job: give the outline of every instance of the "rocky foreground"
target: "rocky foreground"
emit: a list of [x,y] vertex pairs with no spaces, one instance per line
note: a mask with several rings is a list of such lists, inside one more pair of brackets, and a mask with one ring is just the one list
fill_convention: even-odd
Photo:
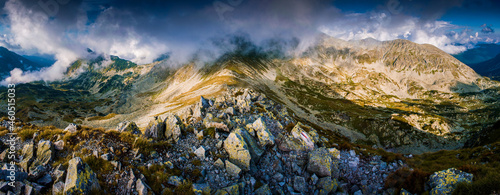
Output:
[[[18,122],[19,146],[15,187],[8,186],[6,164],[0,175],[0,194],[202,194],[391,194],[398,192],[409,194],[405,189],[396,189],[386,185],[387,178],[399,169],[409,168],[404,159],[412,157],[388,158],[387,153],[380,150],[369,150],[349,145],[346,138],[333,131],[324,129],[297,118],[283,106],[272,101],[261,94],[250,90],[234,89],[226,95],[213,99],[200,98],[200,102],[177,113],[154,118],[142,132],[133,121],[122,122],[115,130],[96,129],[72,124],[63,131],[53,127],[40,127]],[[431,175],[426,185],[427,190],[432,194],[450,194],[458,182],[472,182],[473,175],[454,169],[448,169]],[[8,163],[6,146],[0,158],[4,163]],[[4,132],[3,141],[7,139]]]

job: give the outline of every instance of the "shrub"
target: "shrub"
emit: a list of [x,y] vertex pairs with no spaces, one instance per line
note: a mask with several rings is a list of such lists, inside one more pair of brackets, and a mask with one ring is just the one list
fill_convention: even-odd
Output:
[[417,169],[402,168],[388,176],[385,182],[385,188],[395,188],[399,190],[403,188],[414,194],[422,194],[425,190],[425,184],[431,174],[427,172]]
[[34,133],[38,132],[39,131],[30,127],[27,128],[23,128],[17,132],[18,136],[20,137],[22,141],[25,141],[29,139],[32,139],[34,135]]

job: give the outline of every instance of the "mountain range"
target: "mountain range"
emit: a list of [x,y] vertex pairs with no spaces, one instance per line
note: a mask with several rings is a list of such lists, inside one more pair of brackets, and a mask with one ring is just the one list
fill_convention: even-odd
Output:
[[112,128],[124,120],[134,121],[143,129],[152,117],[162,117],[169,113],[184,113],[201,97],[217,98],[233,88],[248,88],[261,92],[271,99],[284,105],[299,118],[340,133],[354,141],[403,152],[420,152],[459,147],[475,132],[499,120],[499,83],[479,75],[472,69],[455,58],[431,45],[421,45],[406,40],[378,41],[371,39],[356,41],[345,41],[321,35],[314,45],[298,56],[290,57],[278,57],[248,41],[242,44],[239,50],[226,53],[212,63],[203,65],[193,62],[177,68],[170,67],[168,59],[150,64],[140,65],[112,56],[108,57],[99,56],[90,60],[77,60],[67,71],[67,78],[62,81],[49,83],[33,83],[21,85],[22,108],[20,112],[23,119],[36,124],[49,124],[62,127],[72,123]]
[[0,65],[1,69],[0,74],[0,78],[4,79],[6,77],[10,75],[10,71],[16,68],[20,69],[24,71],[35,71],[40,69],[46,66],[33,62],[33,61],[26,58],[11,51],[4,47],[0,47]]
[[476,72],[484,76],[490,77],[490,78],[499,80],[498,79],[500,78],[500,52],[498,55],[491,59],[486,61],[470,65]]
[[[233,37],[228,40],[231,49],[211,61],[202,61],[196,58],[180,65],[171,61],[170,54],[150,64],[137,64],[116,56],[99,55],[89,50],[90,57],[76,60],[68,68],[63,79],[52,82],[40,81],[16,85],[16,130],[21,150],[16,176],[18,188],[0,187],[1,192],[14,191],[18,194],[52,193],[57,194],[330,194],[337,192],[356,194],[444,194],[453,190],[459,194],[490,194],[498,190],[498,180],[500,105],[500,82],[482,76],[461,61],[432,45],[415,43],[405,40],[379,41],[372,39],[345,41],[322,35],[317,37],[311,46],[293,54],[283,49],[297,44],[276,41],[260,47],[244,37]],[[5,148],[2,140],[7,140],[9,123],[5,116],[0,122],[0,149]],[[0,99],[0,112],[8,109],[6,99]],[[472,68],[491,67],[497,63],[493,62]],[[2,162],[9,149],[4,149],[0,156]],[[7,90],[2,88],[0,95],[6,97]]]

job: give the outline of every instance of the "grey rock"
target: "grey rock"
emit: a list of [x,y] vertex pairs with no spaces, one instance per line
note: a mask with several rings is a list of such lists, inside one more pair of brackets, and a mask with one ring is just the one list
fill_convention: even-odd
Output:
[[464,172],[454,168],[449,169],[433,173],[429,178],[428,185],[431,189],[429,194],[452,194],[456,187],[458,183],[462,182],[471,183],[473,178],[473,175],[469,173]]
[[164,122],[165,126],[165,138],[174,142],[175,143],[179,140],[181,133],[181,132],[184,128],[184,126],[182,122],[178,116],[174,115],[170,115],[166,117]]
[[155,118],[155,119],[151,121],[148,125],[145,130],[144,135],[147,138],[151,138],[159,140],[163,139],[165,136],[165,124],[163,120],[160,119],[162,118],[156,117]]
[[136,190],[138,194],[139,195],[148,195],[148,190],[147,185],[142,181],[144,180],[138,179],[136,182]]
[[293,189],[298,192],[303,192],[307,191],[306,182],[304,177],[299,176],[295,176],[293,180]]
[[234,164],[227,160],[226,160],[225,164],[226,166],[226,170],[230,175],[234,177],[238,176],[241,172],[241,168],[240,168]]
[[56,182],[52,187],[52,194],[55,195],[63,194],[64,190],[64,186],[65,186],[64,182],[60,181],[58,182]]
[[201,159],[205,159],[205,150],[203,146],[200,146],[199,148],[194,151],[195,155],[199,158]]
[[66,180],[64,190],[64,194],[76,194],[83,193],[87,194],[95,190],[100,190],[100,186],[97,179],[96,175],[90,168],[87,164],[83,162],[81,158],[75,157],[69,161]]
[[176,176],[172,176],[168,178],[167,183],[170,185],[176,186],[176,187],[181,185],[183,180],[183,178]]
[[64,149],[64,145],[65,145],[63,140],[59,140],[59,141],[54,142],[54,147],[55,149],[60,151]]
[[324,178],[320,178],[317,183],[316,186],[318,189],[322,189],[324,194],[326,192],[327,194],[331,192],[335,192],[336,191],[338,187],[338,183],[337,183],[336,179],[331,180],[333,179],[330,177],[322,177]]
[[316,175],[317,174],[313,174],[311,177],[311,183],[312,185],[316,185],[319,179]]
[[112,155],[109,153],[107,153],[100,156],[100,157],[105,160],[108,161],[112,160]]
[[51,178],[50,174],[45,174],[45,175],[41,177],[41,178],[37,180],[37,184],[38,183],[42,185],[46,186],[52,182],[52,176]]
[[210,194],[211,190],[210,185],[207,184],[207,183],[204,183],[200,184],[195,184],[191,185],[193,186],[193,192],[198,195],[199,194]]
[[79,128],[76,124],[72,123],[70,124],[66,127],[64,131],[67,131],[71,133],[75,133]]
[[262,186],[256,190],[255,190],[254,194],[257,195],[270,195],[272,194],[270,189],[268,185],[266,184]]
[[328,150],[324,148],[317,148],[315,149],[309,153],[309,160],[308,164],[307,169],[310,173],[313,173],[320,177],[322,177],[331,176],[332,171],[333,161],[330,156]]

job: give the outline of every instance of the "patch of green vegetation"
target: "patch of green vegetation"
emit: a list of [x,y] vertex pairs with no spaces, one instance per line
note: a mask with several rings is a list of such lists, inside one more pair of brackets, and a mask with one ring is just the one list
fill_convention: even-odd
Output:
[[165,165],[158,165],[156,164],[149,167],[143,166],[138,167],[139,171],[145,176],[148,182],[148,184],[156,194],[161,194],[161,193],[163,189],[162,185],[167,186],[168,186],[167,182],[169,177],[172,176],[179,176],[181,173],[181,171],[177,169],[171,169],[169,168]]
[[89,121],[101,120],[105,120],[110,119],[116,116],[116,114],[115,113],[111,113],[105,116],[99,116],[89,117],[88,120]]
[[118,71],[122,71],[127,69],[136,67],[138,65],[130,61],[122,59],[116,56],[111,56],[111,61],[112,59],[113,63],[107,66],[106,71],[113,69],[117,70]]
[[53,126],[43,126],[45,127],[41,127],[41,129],[40,133],[37,137],[37,140],[41,140],[41,139],[53,141],[53,142],[56,141],[57,137],[57,135],[63,135],[65,134],[63,130],[61,129],[59,129]]
[[26,127],[28,128],[23,128],[17,131],[17,135],[21,138],[22,141],[25,141],[29,139],[32,139],[35,133],[39,131],[38,130],[30,127]]
[[94,155],[90,155],[88,156],[87,156],[82,159],[90,168],[96,175],[100,185],[102,189],[107,190],[111,189],[112,182],[111,184],[107,181],[106,176],[107,175],[111,173],[113,171],[114,167],[110,162],[103,159],[95,156]]
[[75,71],[81,67],[82,65],[83,60],[78,60],[74,62],[73,62],[69,68],[67,70],[65,74],[71,73]]
[[416,169],[410,169],[405,167],[397,170],[396,172],[392,173],[386,178],[385,183],[386,188],[396,188],[396,194],[400,194],[399,190],[403,188],[414,194],[423,194],[425,191],[425,184],[428,180],[428,179],[431,174],[427,172]]
[[465,166],[461,167],[462,170],[474,174],[473,183],[460,183],[457,187],[453,193],[453,195],[478,194],[498,194],[500,191],[500,162],[493,162],[491,166],[482,165],[478,165],[475,167],[469,166]]
[[10,132],[10,131],[5,128],[2,128],[2,130],[0,130],[0,137],[2,137],[6,135],[6,134]]
[[[472,184],[460,184],[455,193],[458,194],[468,194],[468,192],[475,192],[472,194],[490,194],[500,191],[500,164],[500,142],[487,145],[471,148],[465,148],[457,150],[446,150],[430,153],[426,153],[419,155],[415,155],[412,159],[407,159],[407,163],[413,168],[425,173],[429,174],[450,168],[456,168],[465,172],[472,173],[474,176]],[[483,193],[475,193],[477,192],[485,192]]]
[[204,130],[204,135],[207,135],[211,137],[211,138],[215,138],[216,130],[214,127],[211,127]]

